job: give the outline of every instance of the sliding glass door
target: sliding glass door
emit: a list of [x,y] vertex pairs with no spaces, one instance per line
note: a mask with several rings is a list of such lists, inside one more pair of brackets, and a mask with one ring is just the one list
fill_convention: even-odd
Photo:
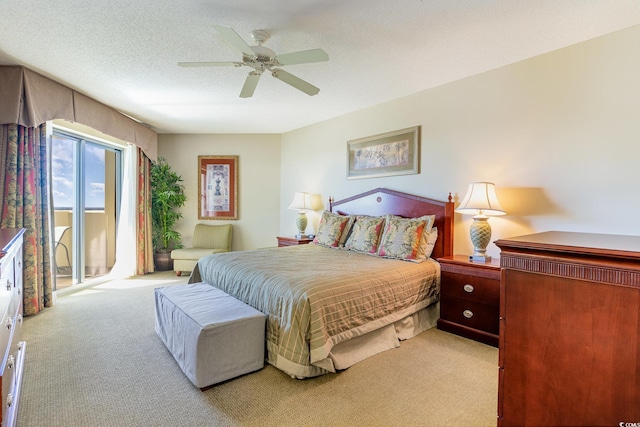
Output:
[[122,152],[119,148],[100,141],[54,128],[51,146],[51,164],[54,234],[54,272],[56,276],[56,290],[82,283],[109,273],[115,262],[115,250],[117,215],[119,209],[121,185]]

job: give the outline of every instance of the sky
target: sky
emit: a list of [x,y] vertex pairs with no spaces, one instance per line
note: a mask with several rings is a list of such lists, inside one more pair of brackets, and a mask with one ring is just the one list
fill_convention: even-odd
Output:
[[[73,168],[73,152],[74,144],[72,140],[57,136],[53,138],[52,151],[52,187],[55,209],[71,208],[73,204],[74,191]],[[90,144],[85,144],[85,204],[87,209],[104,209],[105,153],[104,149]]]

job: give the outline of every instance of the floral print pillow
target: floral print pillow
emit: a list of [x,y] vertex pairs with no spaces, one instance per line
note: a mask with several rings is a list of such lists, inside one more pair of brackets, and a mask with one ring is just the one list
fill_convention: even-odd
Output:
[[[435,245],[435,241],[437,238],[437,227],[434,235],[432,231],[435,220],[435,215],[426,215],[413,219],[426,220],[426,225],[422,234],[418,251],[417,260],[425,260],[429,258],[432,252]],[[386,215],[387,220],[394,218],[399,219],[403,219],[404,217],[393,215]]]
[[316,236],[313,241],[314,243],[330,247],[338,247],[343,233],[350,218],[349,216],[335,214],[328,211],[324,211],[320,220]]
[[423,232],[419,248],[418,259],[423,260],[428,259],[431,255],[435,246],[436,241],[438,236],[438,231],[437,227],[432,227],[430,233]]
[[358,215],[355,219],[351,232],[345,244],[345,248],[351,250],[371,254],[376,254],[378,250],[378,245],[384,223],[384,217],[375,217]]
[[390,217],[387,221],[380,246],[378,252],[378,256],[408,260],[418,260],[418,253],[423,232],[427,225],[427,221],[423,219],[408,219],[397,217]]

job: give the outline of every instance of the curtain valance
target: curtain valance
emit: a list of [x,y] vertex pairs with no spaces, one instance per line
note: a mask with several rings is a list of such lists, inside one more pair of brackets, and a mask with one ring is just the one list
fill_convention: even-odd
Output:
[[155,161],[157,157],[157,134],[152,130],[119,112],[72,89],[22,66],[0,66],[0,124],[18,124],[28,127],[36,127],[48,120],[62,119],[83,124],[111,136],[136,145],[142,149],[149,158]]

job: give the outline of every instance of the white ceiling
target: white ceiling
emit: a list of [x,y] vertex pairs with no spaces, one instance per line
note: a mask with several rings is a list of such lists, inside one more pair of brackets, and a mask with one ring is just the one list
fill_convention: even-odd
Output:
[[[160,133],[282,133],[603,35],[640,24],[640,0],[219,0],[2,0],[0,34],[0,65],[21,64],[65,84],[150,125]],[[182,61],[241,61],[241,53],[218,36],[212,24],[230,26],[251,45],[250,31],[265,28],[272,36],[264,45],[279,54],[322,47],[329,54],[329,62],[285,66],[286,70],[322,89],[318,95],[311,97],[264,73],[252,98],[242,99],[238,95],[250,68],[179,68],[176,63]]]

